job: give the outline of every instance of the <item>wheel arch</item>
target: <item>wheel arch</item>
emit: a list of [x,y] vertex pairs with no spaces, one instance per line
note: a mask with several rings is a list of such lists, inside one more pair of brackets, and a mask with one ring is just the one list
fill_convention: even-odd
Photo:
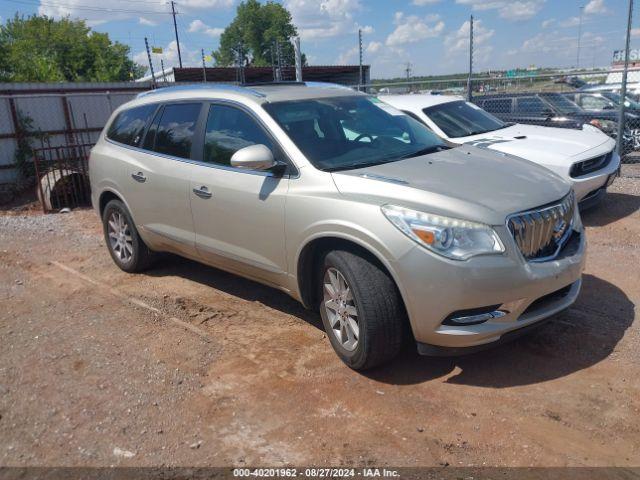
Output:
[[406,304],[400,284],[393,269],[384,255],[359,238],[343,234],[332,233],[312,238],[307,241],[300,250],[296,263],[296,274],[297,284],[301,301],[306,308],[312,309],[317,306],[318,298],[318,279],[314,272],[316,272],[320,261],[330,250],[346,250],[363,256],[371,260],[392,280],[399,293],[403,306],[406,311]]
[[120,195],[115,192],[111,190],[106,190],[100,193],[98,204],[98,211],[101,218],[103,216],[106,205],[112,200],[118,200],[125,203],[123,199]]

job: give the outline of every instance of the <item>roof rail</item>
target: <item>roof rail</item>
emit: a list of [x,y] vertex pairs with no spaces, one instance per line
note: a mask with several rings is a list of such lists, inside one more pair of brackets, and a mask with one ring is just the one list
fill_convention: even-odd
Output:
[[312,81],[310,82],[303,82],[309,87],[321,88],[334,89],[339,89],[354,90],[351,87],[335,83],[325,82],[320,82]]
[[275,86],[305,86],[305,82],[292,81],[280,80],[282,81],[277,81],[255,82],[244,83],[241,85],[250,87]]
[[139,98],[160,93],[187,91],[200,90],[216,90],[231,91],[239,93],[248,94],[263,98],[265,95],[253,89],[238,85],[228,84],[218,84],[205,83],[201,84],[177,85],[175,86],[165,87],[140,93],[136,96]]

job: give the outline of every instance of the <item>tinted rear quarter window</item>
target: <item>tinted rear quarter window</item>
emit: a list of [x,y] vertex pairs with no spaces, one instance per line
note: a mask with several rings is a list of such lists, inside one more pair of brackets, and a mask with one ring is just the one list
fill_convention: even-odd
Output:
[[196,103],[192,104],[170,104],[165,106],[163,111],[155,133],[155,144],[153,150],[157,152],[181,158],[190,158],[192,145],[196,127],[201,108],[201,104]]
[[158,105],[146,105],[122,111],[116,117],[110,126],[107,132],[107,137],[114,141],[128,145],[137,146],[140,141],[146,125],[149,119],[156,109]]

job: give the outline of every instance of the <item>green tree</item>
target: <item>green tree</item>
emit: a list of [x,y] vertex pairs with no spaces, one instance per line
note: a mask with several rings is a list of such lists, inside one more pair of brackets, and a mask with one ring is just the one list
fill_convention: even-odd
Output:
[[32,16],[26,17],[17,15],[12,19],[8,19],[4,25],[0,25],[0,81],[15,82],[102,81],[125,81],[142,75],[145,69],[128,59],[129,47],[118,42],[113,43],[107,34],[92,31],[82,20],[72,20],[68,18],[57,20],[44,16]]
[[[296,28],[292,23],[291,15],[286,8],[279,4],[271,1],[262,4],[255,0],[247,0],[240,3],[237,8],[236,17],[226,28],[220,38],[220,44],[218,50],[212,53],[218,66],[231,66],[236,64],[238,47],[241,46],[244,57],[245,66],[267,66],[272,65],[272,57],[275,63],[276,53],[274,47],[275,40],[279,41],[283,64],[295,65],[295,55],[291,41],[297,34]],[[303,65],[306,59],[303,54]]]

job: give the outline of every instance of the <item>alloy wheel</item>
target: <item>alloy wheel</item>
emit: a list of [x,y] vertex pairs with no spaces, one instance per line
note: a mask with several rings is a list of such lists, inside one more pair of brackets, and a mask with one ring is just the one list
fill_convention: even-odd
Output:
[[130,261],[133,254],[133,242],[130,229],[125,216],[121,212],[113,211],[110,215],[108,221],[108,236],[111,249],[122,263],[126,263]]
[[331,267],[326,270],[323,281],[323,301],[325,312],[333,334],[343,348],[348,351],[353,351],[358,347],[359,333],[358,313],[351,289],[342,273],[335,268]]

